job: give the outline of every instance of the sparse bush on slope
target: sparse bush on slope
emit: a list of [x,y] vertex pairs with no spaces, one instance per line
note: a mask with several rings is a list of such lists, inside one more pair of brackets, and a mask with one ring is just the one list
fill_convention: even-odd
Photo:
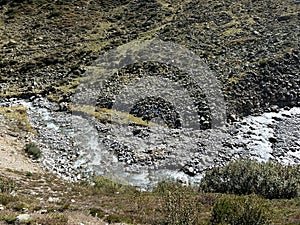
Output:
[[31,157],[36,160],[37,159],[39,159],[42,155],[42,153],[39,147],[34,143],[29,143],[25,145],[25,152]]

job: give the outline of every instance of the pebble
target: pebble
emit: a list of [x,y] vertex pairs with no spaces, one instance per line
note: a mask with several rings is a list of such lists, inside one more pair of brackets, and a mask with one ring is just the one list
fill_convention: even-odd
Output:
[[31,217],[30,214],[19,214],[17,217],[17,219],[20,223],[28,221],[30,218]]
[[48,202],[55,203],[60,202],[60,199],[55,197],[49,197],[48,200]]
[[46,214],[48,211],[46,209],[42,209],[41,211],[40,209],[40,214]]

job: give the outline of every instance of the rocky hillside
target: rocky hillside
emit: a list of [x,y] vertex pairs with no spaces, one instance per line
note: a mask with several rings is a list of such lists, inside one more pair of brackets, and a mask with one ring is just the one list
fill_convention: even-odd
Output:
[[[272,160],[287,164],[300,164],[299,124],[300,118],[300,53],[299,49],[300,31],[300,6],[298,0],[265,0],[261,1],[233,0],[110,0],[0,0],[0,224],[174,224],[182,216],[185,220],[181,224],[212,224],[213,209],[222,197],[238,205],[232,212],[249,212],[239,204],[250,197],[244,196],[238,199],[234,195],[199,192],[199,188],[165,182],[157,183],[166,174],[172,178],[178,178],[178,174],[189,178],[176,180],[188,184],[190,178],[196,180],[212,167],[239,158],[251,157],[260,160]],[[70,103],[72,96],[88,75],[93,63],[105,53],[125,44],[153,39],[160,40],[182,46],[197,55],[219,79],[222,85],[222,92],[225,97],[228,122],[239,121],[218,129],[190,130],[181,125],[173,105],[158,96],[148,96],[137,103],[130,111],[130,116],[112,107],[118,92],[134,78],[141,78],[141,74],[160,75],[182,84],[197,101],[199,112],[206,116],[208,111],[202,101],[206,96],[190,81],[182,78],[186,73],[173,66],[154,62],[139,63],[122,68],[108,80],[95,107],[77,107]],[[270,224],[300,224],[299,196],[291,199],[262,199],[256,202],[257,196],[250,196],[258,207],[261,201],[269,206]],[[153,119],[150,108],[154,106],[167,120],[163,126]],[[124,179],[140,188],[120,184],[110,180],[117,177],[120,182]],[[299,188],[299,177],[297,172],[291,176],[285,175],[285,179],[296,179]],[[30,142],[37,152],[31,152],[26,148]],[[156,185],[152,191],[145,189],[151,183]],[[202,128],[209,128],[205,117]],[[238,176],[245,170],[237,168]],[[118,117],[118,121],[111,120],[112,115]],[[271,184],[277,180],[270,176]],[[60,178],[65,178],[77,182],[70,182]],[[35,160],[34,154],[42,157]],[[100,175],[113,176],[108,179]]]
[[[166,0],[154,0],[148,1],[136,0],[102,1],[72,0],[68,1],[62,0],[51,1],[39,0],[0,0],[0,7],[0,93],[2,97],[21,96],[25,97],[34,94],[40,94],[58,102],[69,101],[70,96],[84,75],[87,68],[100,55],[109,50],[135,40],[148,40],[154,38],[177,43],[189,49],[201,57],[222,82],[223,86],[223,92],[226,98],[229,118],[234,119],[236,115],[245,115],[264,110],[271,110],[273,105],[283,106],[299,106],[300,101],[299,94],[300,87],[299,68],[299,32],[300,6],[291,0],[242,1]],[[141,69],[147,70],[146,66],[142,64]]]

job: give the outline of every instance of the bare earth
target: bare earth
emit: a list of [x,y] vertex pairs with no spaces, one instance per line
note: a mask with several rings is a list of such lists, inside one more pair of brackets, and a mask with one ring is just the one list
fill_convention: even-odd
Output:
[[[14,130],[15,125],[13,121],[8,120],[0,114],[0,176],[9,177],[15,181],[17,186],[16,195],[39,199],[44,206],[55,204],[57,202],[61,202],[65,200],[66,196],[76,199],[76,196],[69,196],[69,188],[67,188],[65,182],[58,178],[55,178],[47,172],[42,170],[39,166],[39,164],[31,161],[31,159],[27,157],[24,151],[24,145],[26,144],[26,140],[33,138],[33,135],[25,132],[21,133],[18,131]],[[95,224],[104,225],[108,223],[96,217],[91,216],[88,211],[83,209],[78,211],[67,211],[62,214],[68,219],[67,224],[71,224],[97,225]],[[37,212],[29,213],[31,219],[39,218],[42,217],[46,219],[48,218],[48,214],[42,214],[38,210]],[[1,213],[8,214],[11,212],[3,208]],[[27,174],[34,174],[33,178]]]
[[13,121],[8,121],[10,120],[5,119],[3,115],[0,115],[0,170],[2,174],[4,170],[5,171],[11,170],[23,172],[42,173],[42,171],[37,164],[32,163],[29,158],[25,156],[24,151],[24,147],[26,139],[24,133],[23,135],[15,131],[12,127],[14,127]]

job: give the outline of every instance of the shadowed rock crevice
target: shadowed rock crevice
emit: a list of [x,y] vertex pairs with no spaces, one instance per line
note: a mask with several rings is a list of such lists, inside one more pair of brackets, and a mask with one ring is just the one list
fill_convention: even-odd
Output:
[[131,114],[137,117],[141,117],[143,120],[150,121],[155,118],[161,118],[165,125],[166,125],[170,128],[179,128],[181,127],[180,116],[175,110],[173,105],[171,103],[167,102],[162,98],[158,97],[148,97],[144,99],[142,99],[133,106],[130,112],[130,114]]

